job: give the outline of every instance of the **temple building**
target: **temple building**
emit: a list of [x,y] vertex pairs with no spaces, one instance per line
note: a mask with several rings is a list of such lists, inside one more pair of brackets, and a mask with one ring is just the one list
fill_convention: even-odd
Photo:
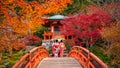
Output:
[[65,38],[63,34],[62,34],[60,29],[62,26],[63,25],[60,21],[66,18],[64,17],[66,16],[60,15],[56,15],[49,17],[45,20],[45,24],[48,25],[50,25],[50,30],[49,31],[45,31],[44,34],[44,40],[49,40],[57,38],[63,38],[64,39]]
[[72,38],[73,37],[63,35],[60,29],[63,25],[64,24],[60,21],[67,18],[68,18],[68,17],[61,15],[57,14],[59,15],[50,16],[52,17],[45,18],[45,22],[44,26],[45,26],[49,25],[50,27],[50,29],[44,32],[43,36],[44,36],[43,44],[44,42],[43,46],[44,45],[48,44],[46,43],[49,42],[48,45],[50,44],[51,46],[50,42],[51,42],[56,39],[60,39],[67,40]]

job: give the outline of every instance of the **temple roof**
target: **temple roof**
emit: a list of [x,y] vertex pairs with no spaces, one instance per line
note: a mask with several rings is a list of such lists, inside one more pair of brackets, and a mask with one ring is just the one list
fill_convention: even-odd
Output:
[[65,16],[61,15],[57,14],[59,15],[55,15],[47,18],[49,20],[58,20],[65,19]]

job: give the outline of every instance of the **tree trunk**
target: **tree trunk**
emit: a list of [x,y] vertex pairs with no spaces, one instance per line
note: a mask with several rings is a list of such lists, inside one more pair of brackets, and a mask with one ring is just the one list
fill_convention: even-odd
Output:
[[12,56],[12,52],[13,54],[12,49],[11,47],[9,51],[10,55],[11,56]]
[[97,0],[97,5],[100,6],[99,0]]
[[89,48],[88,39],[86,42],[86,46],[89,51]]
[[2,52],[0,52],[0,65],[2,62]]
[[11,47],[9,50],[9,59],[12,60],[13,60],[12,53],[13,55],[13,51]]

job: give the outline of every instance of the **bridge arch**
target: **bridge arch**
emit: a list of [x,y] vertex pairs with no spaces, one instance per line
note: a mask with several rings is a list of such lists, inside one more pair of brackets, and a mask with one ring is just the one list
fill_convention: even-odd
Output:
[[79,61],[79,62],[83,67],[84,68],[108,68],[108,66],[104,63],[96,56],[88,50],[82,47],[78,46],[74,46],[73,49],[72,47],[68,55],[66,56],[71,57],[72,57]]
[[36,68],[37,65],[42,59],[50,56],[48,52],[45,47],[41,46],[37,47],[33,49],[28,53],[26,53],[15,65],[11,68]]
[[[72,57],[76,59],[82,66],[84,68],[108,68],[108,66],[104,63],[96,56],[88,50],[82,47],[78,46],[73,46],[67,56],[68,57]],[[40,46],[38,47],[37,47],[33,49],[28,53],[27,53],[11,68],[36,68],[40,61],[45,58],[47,57],[51,57],[50,56],[48,52],[45,47],[41,46]]]

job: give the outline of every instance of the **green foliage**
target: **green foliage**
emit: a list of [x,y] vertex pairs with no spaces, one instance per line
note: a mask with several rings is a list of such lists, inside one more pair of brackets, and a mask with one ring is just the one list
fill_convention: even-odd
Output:
[[34,34],[43,39],[44,30],[45,31],[48,29],[42,25],[39,26],[41,27],[38,27],[36,32]]
[[7,59],[9,57],[7,56],[2,56],[2,59]]
[[11,60],[9,58],[8,62],[10,67],[12,67],[23,55],[27,52],[25,51],[20,51],[16,53],[11,56],[15,59]]
[[26,52],[27,51],[20,51],[16,53],[11,56],[15,59],[13,60],[17,60],[21,58]]
[[46,50],[48,50],[49,54],[52,54],[52,47],[50,47]]
[[8,63],[9,68],[12,68],[13,65],[27,52],[22,50],[21,51],[15,52],[12,56],[13,59],[12,60],[7,56],[6,55],[2,56],[2,60],[3,58],[2,63],[2,65],[1,63],[0,68],[5,68],[5,64]]
[[63,14],[66,15],[75,13],[79,13],[82,9],[82,12],[84,8],[85,10],[87,6],[91,4],[95,4],[93,1],[89,0],[74,0],[73,4],[68,5],[68,6],[65,10],[64,8]]
[[74,3],[70,5],[67,5],[69,6],[65,9],[64,9],[63,13],[64,15],[71,14],[76,12],[80,9],[81,5],[80,2],[77,1],[79,0],[75,1],[74,2]]
[[16,60],[8,60],[9,66],[11,68],[12,68],[12,66],[18,61]]
[[13,9],[18,13],[22,8],[21,8],[18,6]]
[[5,65],[0,65],[0,68],[5,68]]
[[90,48],[90,51],[96,55],[98,57],[104,62],[106,63],[110,63],[111,59],[111,55],[105,53],[103,49],[104,48],[102,48],[98,46],[94,46]]
[[72,43],[70,41],[66,41],[65,44],[67,53],[68,52],[69,52],[71,48],[70,44]]

